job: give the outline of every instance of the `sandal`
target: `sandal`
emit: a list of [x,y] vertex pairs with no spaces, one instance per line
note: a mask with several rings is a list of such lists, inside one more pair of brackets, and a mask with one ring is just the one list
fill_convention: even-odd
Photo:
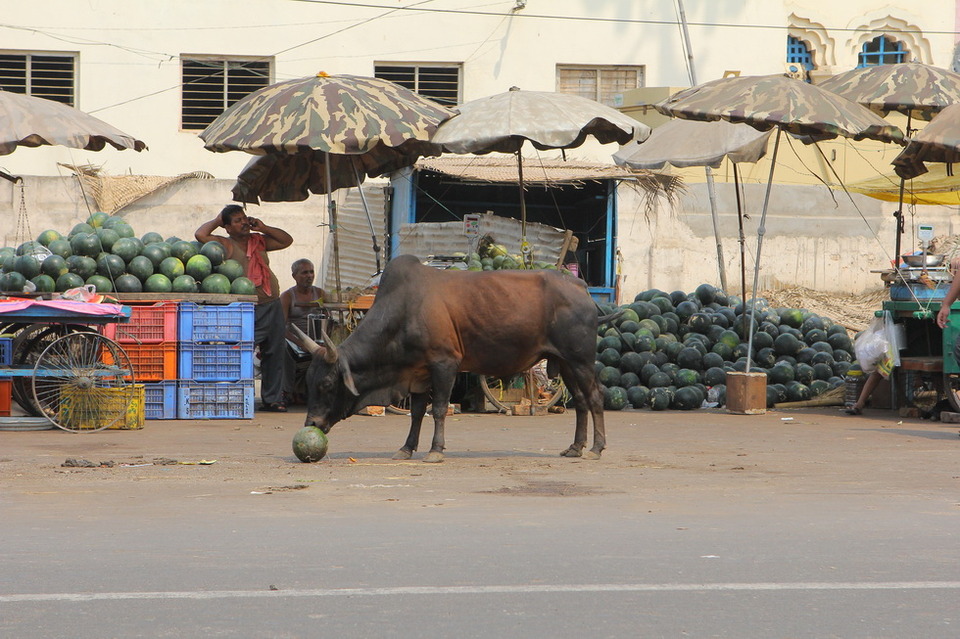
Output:
[[258,410],[266,412],[276,412],[283,413],[287,412],[287,408],[285,404],[281,402],[273,403],[269,403],[263,402]]
[[849,415],[861,415],[863,410],[854,406],[850,406],[845,409],[845,413]]

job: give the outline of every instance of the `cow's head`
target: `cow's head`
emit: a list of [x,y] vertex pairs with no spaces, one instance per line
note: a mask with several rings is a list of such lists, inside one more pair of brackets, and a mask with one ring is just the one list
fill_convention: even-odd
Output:
[[322,333],[326,347],[319,345],[295,326],[291,325],[291,329],[297,335],[304,347],[312,356],[312,361],[306,375],[306,383],[308,396],[307,413],[305,425],[319,427],[324,433],[328,433],[334,424],[349,416],[357,402],[358,392],[346,358],[342,357],[327,335]]

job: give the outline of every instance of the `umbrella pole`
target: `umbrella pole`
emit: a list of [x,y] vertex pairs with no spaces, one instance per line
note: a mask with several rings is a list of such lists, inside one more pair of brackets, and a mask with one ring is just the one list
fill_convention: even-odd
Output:
[[376,271],[374,275],[382,273],[380,258],[380,248],[378,244],[376,232],[373,223],[369,207],[362,188],[362,180],[356,165],[356,157],[351,158],[351,163],[357,183],[358,190],[366,216],[370,230],[372,239],[373,249],[376,261]]
[[[895,242],[895,260],[900,264],[901,254],[901,236],[904,230],[903,211],[903,205],[905,186],[905,179],[901,177],[900,181],[899,190],[898,209],[895,214],[896,221]],[[908,111],[907,116],[906,135],[910,136],[912,113]]]
[[[760,223],[758,229],[757,249],[755,259],[754,275],[750,305],[750,322],[746,372],[750,371],[752,360],[752,351],[754,331],[753,326],[753,317],[755,301],[757,293],[762,242],[765,234],[765,223],[776,162],[782,130],[778,128],[772,157],[770,170],[763,205]],[[747,309],[745,301],[745,314]]]
[[[740,258],[740,274],[741,292],[742,298],[745,302],[747,298],[745,261],[745,237],[743,223],[743,212],[737,163],[732,163],[737,206],[739,238]],[[747,328],[746,319],[744,321],[744,328],[746,333]]]
[[709,201],[710,201],[711,213],[716,244],[721,289],[727,290],[727,285],[723,252],[719,229],[719,225],[714,178],[712,168],[708,166],[705,169]]
[[333,243],[333,250],[334,268],[336,292],[336,302],[342,302],[341,289],[341,280],[339,254],[338,226],[337,217],[336,204],[332,196],[331,184],[332,184],[329,153],[325,152],[325,170],[326,186],[328,202],[329,226],[331,230]]
[[522,157],[520,149],[517,150],[518,172],[518,179],[520,198],[521,222],[521,256],[524,262],[524,266],[528,267],[527,260],[529,253],[526,236],[526,210],[524,192],[524,182],[522,164]]

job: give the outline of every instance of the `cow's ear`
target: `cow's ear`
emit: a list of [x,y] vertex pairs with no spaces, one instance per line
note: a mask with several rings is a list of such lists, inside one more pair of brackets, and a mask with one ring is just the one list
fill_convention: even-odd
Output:
[[352,393],[355,397],[360,395],[357,389],[348,363],[345,357],[339,359],[342,371],[342,375],[344,383],[348,391]]

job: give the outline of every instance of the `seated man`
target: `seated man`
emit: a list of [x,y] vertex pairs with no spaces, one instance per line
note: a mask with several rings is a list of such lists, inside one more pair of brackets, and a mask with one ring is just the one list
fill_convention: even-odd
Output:
[[[287,326],[293,324],[306,334],[311,335],[310,316],[319,314],[320,309],[318,305],[324,297],[324,292],[321,288],[314,286],[315,270],[313,263],[308,259],[303,258],[295,261],[291,266],[292,276],[297,284],[280,294],[280,300]],[[288,328],[286,335],[288,345],[285,361],[286,393],[292,403],[301,403],[304,396],[303,376],[311,358],[295,336]]]

